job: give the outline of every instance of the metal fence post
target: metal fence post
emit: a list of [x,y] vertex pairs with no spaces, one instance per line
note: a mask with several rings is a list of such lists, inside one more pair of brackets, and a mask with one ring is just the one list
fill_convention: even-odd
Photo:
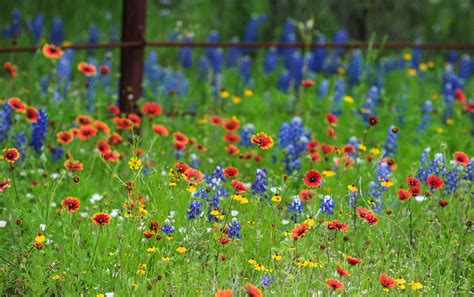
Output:
[[146,21],[146,8],[147,0],[123,0],[122,31],[121,42],[139,42],[138,46],[130,47],[121,47],[120,82],[120,89],[119,107],[122,112],[139,114],[139,110],[137,104],[137,100],[139,100],[142,94],[142,84],[144,64],[145,31]]

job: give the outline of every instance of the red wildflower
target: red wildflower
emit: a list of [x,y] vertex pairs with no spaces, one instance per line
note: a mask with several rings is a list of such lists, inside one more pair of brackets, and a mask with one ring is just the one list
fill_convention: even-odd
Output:
[[97,74],[97,72],[96,67],[92,64],[91,64],[84,62],[80,62],[77,67],[77,69],[85,75],[89,77]]
[[44,56],[50,59],[58,59],[62,57],[63,55],[63,50],[59,47],[55,45],[51,44],[45,44],[42,49],[42,52]]
[[416,178],[411,175],[410,174],[407,178],[406,183],[407,181],[408,186],[412,187],[416,187],[420,186],[420,181]]
[[459,151],[458,151],[454,153],[454,161],[462,165],[467,166],[469,162],[469,158],[468,155],[463,152]]
[[370,126],[374,126],[378,124],[379,120],[377,116],[372,115],[368,117],[368,122]]
[[261,291],[256,287],[249,283],[245,285],[245,287],[247,291],[248,296],[251,297],[262,297],[263,295]]
[[309,229],[309,227],[307,224],[303,223],[304,224],[296,224],[293,230],[292,231],[291,239],[294,240],[300,239],[302,237],[306,234]]
[[210,122],[215,125],[220,125],[221,121],[222,121],[220,117],[216,116],[211,116],[210,118]]
[[274,144],[273,138],[265,133],[263,132],[256,134],[251,136],[251,142],[256,145],[265,150],[271,148]]
[[176,162],[174,166],[174,167],[178,172],[179,173],[183,174],[184,173],[189,169],[190,169],[190,166],[185,163],[181,162]]
[[334,221],[327,222],[327,228],[330,230],[337,230],[345,232],[348,230],[348,226],[344,223],[340,222],[337,220],[332,220]]
[[110,129],[108,125],[102,121],[96,120],[95,122],[94,120],[93,126],[98,130],[106,134],[108,134],[110,133]]
[[330,145],[322,144],[321,147],[322,152],[325,154],[327,154],[333,151],[334,149],[334,147]]
[[147,230],[144,230],[143,234],[146,238],[150,238],[154,236],[155,233],[151,231]]
[[313,80],[307,79],[301,81],[301,85],[305,87],[310,87],[314,85],[315,84]]
[[455,94],[456,99],[462,103],[465,103],[466,101],[466,97],[463,90],[459,88],[457,88],[456,87]]
[[236,143],[240,140],[240,136],[236,134],[232,133],[226,133],[224,136],[224,140],[229,143]]
[[404,189],[399,189],[397,192],[397,194],[400,200],[404,201],[405,200],[409,200],[411,197],[411,193],[408,191]]
[[410,187],[409,191],[412,195],[413,196],[417,196],[421,194],[421,187],[419,186],[412,186],[414,187]]
[[36,123],[38,119],[38,110],[36,108],[29,106],[26,109],[26,115],[27,121],[32,123]]
[[128,118],[124,118],[116,117],[115,116],[114,121],[117,126],[117,129],[122,130],[132,129],[133,127],[133,122]]
[[24,113],[26,112],[26,108],[27,106],[21,99],[16,97],[11,97],[13,98],[8,99],[8,102],[9,106],[17,112]]
[[202,173],[198,170],[197,169],[189,168],[184,173],[186,176],[187,181],[193,184],[196,184],[204,177]]
[[448,201],[445,199],[440,199],[438,202],[440,206],[441,207],[443,208],[447,206],[448,205]]
[[120,114],[120,110],[116,105],[110,104],[107,109],[108,109],[108,110],[112,115],[117,116]]
[[239,149],[234,145],[232,144],[230,144],[226,146],[225,150],[231,155],[235,155],[239,153]]
[[327,132],[328,136],[333,137],[331,138],[336,139],[337,135],[336,136],[336,132],[332,127],[328,127],[327,130]]
[[13,64],[9,62],[5,62],[4,64],[4,68],[12,77],[16,77],[17,75],[17,73],[14,68]]
[[317,148],[319,144],[316,140],[312,140],[308,142],[306,146],[307,151],[313,153],[317,151]]
[[315,170],[310,170],[306,172],[304,179],[303,179],[307,186],[311,187],[315,187],[321,184],[322,175],[317,171]]
[[395,282],[392,278],[385,274],[380,274],[379,279],[382,286],[386,288],[394,288],[395,286]]
[[72,133],[66,131],[64,132],[58,132],[56,135],[58,143],[63,144],[67,144],[73,141],[73,137]]
[[239,129],[240,125],[240,123],[236,117],[232,117],[234,118],[228,118],[222,121],[222,127],[229,132],[233,132]]
[[175,142],[185,144],[189,143],[189,139],[183,133],[179,132],[175,132],[173,135],[173,138]]
[[69,213],[76,212],[80,205],[80,201],[78,198],[68,196],[70,197],[66,197],[62,202],[62,208],[67,210]]
[[359,206],[358,208],[357,206],[357,212],[360,219],[365,219],[365,218],[370,211],[364,208]]
[[343,153],[346,154],[350,154],[355,152],[355,147],[351,145],[345,145],[343,148]]
[[362,262],[363,261],[355,257],[350,257],[352,256],[345,255],[345,258],[348,263],[353,266],[358,264]]
[[165,126],[157,124],[155,125],[153,125],[152,128],[153,132],[161,136],[167,136],[169,135],[169,131],[168,130]]
[[344,285],[337,280],[335,279],[327,279],[326,281],[326,285],[332,290],[336,291],[340,291],[344,289]]
[[13,163],[20,158],[20,154],[18,150],[14,148],[3,149],[3,154],[1,157],[1,159],[3,159],[9,163]]
[[366,216],[364,219],[365,220],[371,225],[375,225],[378,221],[378,219],[373,212],[370,211]]
[[223,245],[224,245],[230,242],[231,240],[231,239],[225,236],[222,236],[218,238],[219,243]]
[[97,142],[96,147],[97,149],[102,155],[110,151],[110,147],[108,143],[106,141],[102,140],[102,141]]
[[234,167],[228,167],[224,169],[224,176],[226,176],[232,178],[236,177],[238,174],[238,169]]
[[100,65],[99,68],[101,74],[106,75],[110,74],[111,72],[108,66],[104,65]]
[[328,123],[328,124],[333,125],[337,125],[338,121],[337,117],[333,114],[331,113],[327,113],[329,114],[325,114],[327,115],[325,116]]
[[317,162],[321,160],[320,154],[317,152],[310,154],[310,156],[309,157],[311,162]]
[[110,223],[111,217],[108,213],[97,213],[93,215],[92,220],[95,224],[100,225],[106,225]]
[[232,185],[237,193],[245,193],[247,191],[247,187],[241,182],[237,180],[232,180]]
[[226,289],[224,290],[220,289],[215,293],[215,297],[232,297],[232,290],[230,289]]
[[442,187],[443,185],[443,181],[440,177],[433,175],[432,175],[428,177],[426,181],[427,185],[431,187],[433,189],[437,189]]
[[346,270],[342,268],[339,264],[338,262],[336,265],[336,269],[339,275],[342,276],[350,276],[350,273]]
[[298,196],[299,196],[300,200],[304,202],[308,202],[312,200],[314,197],[310,190],[304,189],[302,190],[301,190]]
[[0,193],[4,191],[6,188],[10,186],[10,179],[3,179],[5,180],[0,180]]
[[163,113],[161,106],[154,102],[145,102],[142,108],[142,111],[144,115],[145,113],[148,117],[152,118]]
[[129,114],[128,117],[133,123],[134,126],[140,126],[141,122],[141,120],[140,116],[139,116],[135,114]]
[[122,138],[120,134],[113,132],[109,138],[107,139],[109,140],[107,140],[110,145],[116,145],[122,142]]
[[76,136],[81,140],[86,140],[90,138],[95,136],[97,133],[97,131],[93,126],[89,125],[87,126],[82,126],[79,130],[79,134]]
[[102,157],[107,161],[114,162],[118,161],[121,157],[120,153],[119,153],[116,151],[109,150],[104,153],[102,153]]
[[84,126],[91,125],[93,121],[91,117],[86,115],[78,115],[75,120],[78,125],[80,126]]
[[78,171],[83,170],[83,165],[80,161],[69,159],[65,161],[64,165],[67,170],[72,171]]

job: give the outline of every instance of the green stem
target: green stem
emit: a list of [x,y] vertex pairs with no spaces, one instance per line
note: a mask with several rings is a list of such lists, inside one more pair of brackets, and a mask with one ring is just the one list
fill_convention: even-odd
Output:
[[99,233],[97,237],[93,253],[91,260],[91,261],[87,270],[88,273],[92,267],[96,254],[98,245],[100,238],[100,236],[102,232],[102,225],[99,230]]

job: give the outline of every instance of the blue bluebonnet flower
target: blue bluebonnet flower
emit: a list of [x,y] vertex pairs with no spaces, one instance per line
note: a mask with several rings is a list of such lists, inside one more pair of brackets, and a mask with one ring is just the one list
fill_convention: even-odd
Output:
[[334,214],[333,210],[335,206],[335,202],[334,201],[330,195],[327,195],[323,197],[321,206],[320,207],[321,212],[323,213],[327,212],[329,214]]
[[240,138],[241,136],[240,143],[241,145],[246,146],[252,146],[251,139],[250,141],[251,136],[255,134],[255,126],[252,124],[247,124],[243,126],[240,132]]
[[362,57],[359,50],[355,50],[353,53],[348,65],[347,70],[348,81],[350,85],[354,85],[358,83],[359,83],[361,74],[362,72],[362,63],[363,65]]
[[42,107],[38,112],[38,119],[36,123],[33,123],[33,128],[29,145],[34,148],[34,150],[38,153],[40,153],[42,146],[43,148],[43,143],[46,138],[46,134],[48,129],[48,117],[44,109]]
[[51,32],[50,41],[52,44],[61,45],[64,40],[64,24],[62,19],[57,17],[53,19],[51,27]]
[[452,118],[453,113],[454,109],[455,93],[456,89],[465,89],[462,81],[459,77],[454,74],[453,68],[451,65],[447,65],[444,72],[442,81],[443,87],[443,93],[445,104],[445,108],[443,111],[442,117],[444,122],[448,119]]
[[418,127],[418,132],[422,133],[421,132],[423,131],[430,120],[431,116],[431,114],[433,111],[433,106],[431,101],[427,100],[426,100],[421,110],[422,114],[422,120]]
[[207,191],[205,187],[201,188],[193,193],[194,197],[199,197],[203,200],[209,200],[207,199],[211,196],[210,195]]
[[263,69],[265,73],[269,73],[275,70],[277,66],[277,52],[276,48],[271,47],[267,52],[265,56],[264,61]]
[[197,200],[193,200],[187,210],[188,220],[196,218],[196,216],[199,216],[202,212],[201,208],[202,204],[203,203]]
[[199,78],[202,79],[207,79],[209,75],[209,62],[206,56],[204,55],[202,55],[199,60],[198,66],[199,70]]
[[259,195],[261,199],[264,197],[268,187],[267,174],[267,170],[265,169],[257,169],[256,172],[256,178],[254,182],[252,183],[251,188],[253,194],[255,195]]
[[422,181],[424,181],[428,175],[425,169],[425,168],[429,162],[427,158],[428,155],[431,150],[431,148],[425,148],[420,156],[420,165],[419,165],[417,173],[416,178]]
[[[265,14],[258,16],[252,16],[247,23],[245,30],[243,42],[253,42],[257,40],[259,27],[266,21],[267,17]],[[253,52],[253,48],[244,48],[242,51],[245,53],[249,53]]]
[[6,26],[3,30],[3,35],[7,37],[9,37],[13,39],[17,39],[20,37],[21,23],[21,13],[18,9],[14,9],[11,14],[11,22],[9,26]]
[[390,167],[387,162],[383,161],[378,164],[377,171],[377,175],[374,181],[369,182],[369,194],[374,198],[376,202],[374,206],[374,211],[380,211],[383,205],[383,201],[381,197],[382,193],[388,190],[388,188],[382,185],[383,182],[389,180],[392,171],[391,171]]
[[348,153],[348,156],[353,158],[356,159],[358,155],[359,147],[359,143],[356,137],[354,136],[349,139],[348,144],[354,147],[356,149],[352,152]]
[[[95,99],[96,84],[97,78],[96,76],[90,76],[86,77],[86,95],[85,93],[86,101],[86,108],[89,113],[92,113],[95,109],[94,99]],[[97,64],[94,59],[90,58],[89,57],[88,63],[93,64],[97,67]]]
[[42,95],[44,96],[48,95],[49,81],[49,76],[47,75],[42,75],[40,79],[40,84]]
[[[226,65],[228,67],[233,67],[237,66],[242,50],[241,48],[237,47],[230,47],[227,54]],[[239,42],[239,38],[238,37],[234,37],[231,41],[236,43]]]
[[356,207],[355,202],[359,195],[358,194],[358,190],[352,191],[349,190],[346,196],[348,200],[347,203],[348,206],[351,207]]
[[[191,68],[192,66],[192,52],[190,47],[188,47],[184,46],[186,47],[181,47],[178,54],[178,59],[181,66],[187,69]],[[183,37],[183,42],[191,42],[192,40],[192,36],[190,35]]]
[[301,199],[297,196],[295,196],[293,200],[288,206],[288,211],[290,214],[291,218],[294,222],[295,223],[297,222],[299,217],[302,213],[303,211],[303,207]]
[[448,63],[452,64],[456,63],[459,57],[459,55],[456,50],[452,50],[448,52],[446,56],[446,59]]
[[9,105],[7,101],[5,101],[2,105],[0,111],[0,142],[1,142],[8,138],[9,130],[10,132],[11,126],[12,116],[13,110]]
[[42,35],[42,33],[44,22],[44,14],[38,13],[31,22],[30,25],[30,29],[32,33],[35,43],[38,43]]
[[365,122],[367,122],[368,118],[372,115],[376,115],[376,107],[379,101],[380,95],[380,91],[377,87],[373,86],[368,90],[365,100],[364,104],[361,110],[362,110],[361,114],[364,121]]
[[[333,43],[336,44],[344,44],[348,42],[349,38],[349,32],[345,29],[341,29],[333,34]],[[345,52],[346,50],[343,48],[336,48],[334,51],[335,56],[342,56]]]
[[[326,60],[327,52],[326,48],[320,47],[316,47],[310,55],[308,59],[308,68],[310,71],[318,73],[323,71],[324,69],[324,65]],[[323,36],[319,36],[316,42],[321,45],[325,44],[325,37]]]
[[57,145],[59,146],[55,146],[50,149],[50,157],[53,162],[55,162],[63,158],[64,154],[64,150],[61,146]]
[[[282,42],[294,42],[296,41],[296,37],[294,23],[291,19],[287,18],[284,23],[280,40]],[[280,55],[283,55],[283,59],[285,67],[289,69],[291,62],[291,58],[295,50],[294,48],[289,47],[287,48],[279,48],[278,51]]]
[[474,182],[474,158],[471,158],[470,161],[466,167],[465,171],[465,175],[464,179],[469,181]]
[[304,127],[301,118],[295,117],[289,122],[284,122],[279,130],[278,137],[280,147],[285,150],[285,155],[283,161],[285,164],[285,168],[289,174],[296,170],[300,169],[300,157],[302,153],[306,150],[306,146],[310,139],[310,130]]
[[384,157],[389,156],[393,157],[396,154],[398,145],[397,140],[399,136],[399,130],[398,128],[394,126],[390,126],[387,133],[387,138],[384,147],[385,152]]
[[260,282],[263,287],[269,287],[274,279],[272,276],[268,275],[265,275],[260,278]]
[[339,77],[336,81],[335,86],[335,91],[333,100],[331,106],[331,112],[335,115],[340,115],[342,112],[342,108],[341,106],[345,91],[345,84],[343,79]]
[[167,235],[172,234],[170,233],[174,233],[175,230],[173,226],[172,225],[171,221],[168,219],[166,219],[161,230],[162,231]]
[[472,63],[470,58],[469,55],[463,55],[459,63],[458,70],[458,77],[463,80],[466,80],[473,74],[474,70],[473,68],[472,70]]
[[433,159],[430,163],[430,167],[429,174],[434,174],[441,177],[444,177],[444,174],[446,169],[444,155],[440,153],[436,153]]
[[[205,49],[205,55],[207,58],[212,69],[214,74],[220,73],[222,69],[223,58],[223,54],[222,49],[213,47],[209,47]],[[219,40],[219,36],[217,31],[211,31],[211,32],[208,36],[208,41],[211,42],[218,42]]]
[[225,182],[224,171],[223,167],[219,165],[217,165],[214,171],[209,175],[205,174],[205,181],[210,189],[214,190],[218,188],[220,184]]
[[454,161],[450,161],[450,165],[453,169],[447,172],[444,179],[445,185],[446,195],[450,195],[456,191],[457,189],[460,178],[460,172],[458,164]]
[[279,90],[286,93],[288,90],[290,86],[291,81],[291,77],[288,71],[287,72],[286,70],[281,73],[279,78],[278,81],[277,86]]
[[200,162],[199,157],[195,154],[191,154],[190,156],[191,160],[191,164],[193,168],[199,168]]
[[58,76],[61,82],[66,81],[70,81],[71,79],[72,61],[74,57],[74,51],[70,49],[66,49],[64,50],[64,54],[58,61],[56,67],[57,76]]
[[290,59],[290,63],[288,68],[292,83],[295,90],[299,88],[303,79],[303,69],[305,61],[304,57],[301,53],[301,52],[296,50],[291,54]]
[[26,155],[25,148],[26,140],[26,136],[25,132],[19,132],[19,133],[13,136],[13,138],[15,142],[15,147],[20,153],[20,160],[24,160],[24,159]]
[[[92,25],[89,30],[89,34],[88,41],[89,44],[97,44],[98,42],[99,33],[97,27],[94,25]],[[91,49],[90,49],[86,52],[88,52],[88,55],[94,55],[96,51],[97,50]]]
[[410,61],[410,67],[418,70],[421,58],[422,50],[421,48],[413,48],[412,51],[412,57]]
[[233,218],[231,224],[230,222],[227,226],[227,234],[229,238],[233,238],[235,237],[239,239],[243,238],[242,237],[242,235],[238,232],[240,232],[242,228],[236,218]]
[[323,79],[320,84],[320,86],[318,92],[318,97],[319,99],[323,99],[328,93],[329,85],[329,81],[327,79]]
[[240,69],[239,71],[240,75],[242,78],[246,87],[248,88],[251,77],[251,61],[249,57],[247,56],[245,56],[241,59],[240,64]]

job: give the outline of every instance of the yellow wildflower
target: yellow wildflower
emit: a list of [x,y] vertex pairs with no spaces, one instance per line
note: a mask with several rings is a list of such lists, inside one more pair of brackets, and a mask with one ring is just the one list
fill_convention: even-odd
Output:
[[138,170],[140,169],[142,165],[142,160],[137,157],[134,156],[133,158],[132,156],[128,162],[128,165],[131,170]]
[[353,103],[354,101],[353,97],[347,95],[343,97],[343,101],[347,103]]
[[187,248],[182,245],[180,245],[177,249],[176,251],[181,254],[185,253],[187,250]]
[[419,282],[413,282],[411,283],[410,284],[411,288],[414,292],[415,291],[419,290],[423,288],[423,285]]
[[246,96],[252,96],[253,94],[253,90],[249,89],[244,89],[243,94]]
[[281,202],[281,196],[277,193],[276,193],[272,196],[271,201],[274,202]]

